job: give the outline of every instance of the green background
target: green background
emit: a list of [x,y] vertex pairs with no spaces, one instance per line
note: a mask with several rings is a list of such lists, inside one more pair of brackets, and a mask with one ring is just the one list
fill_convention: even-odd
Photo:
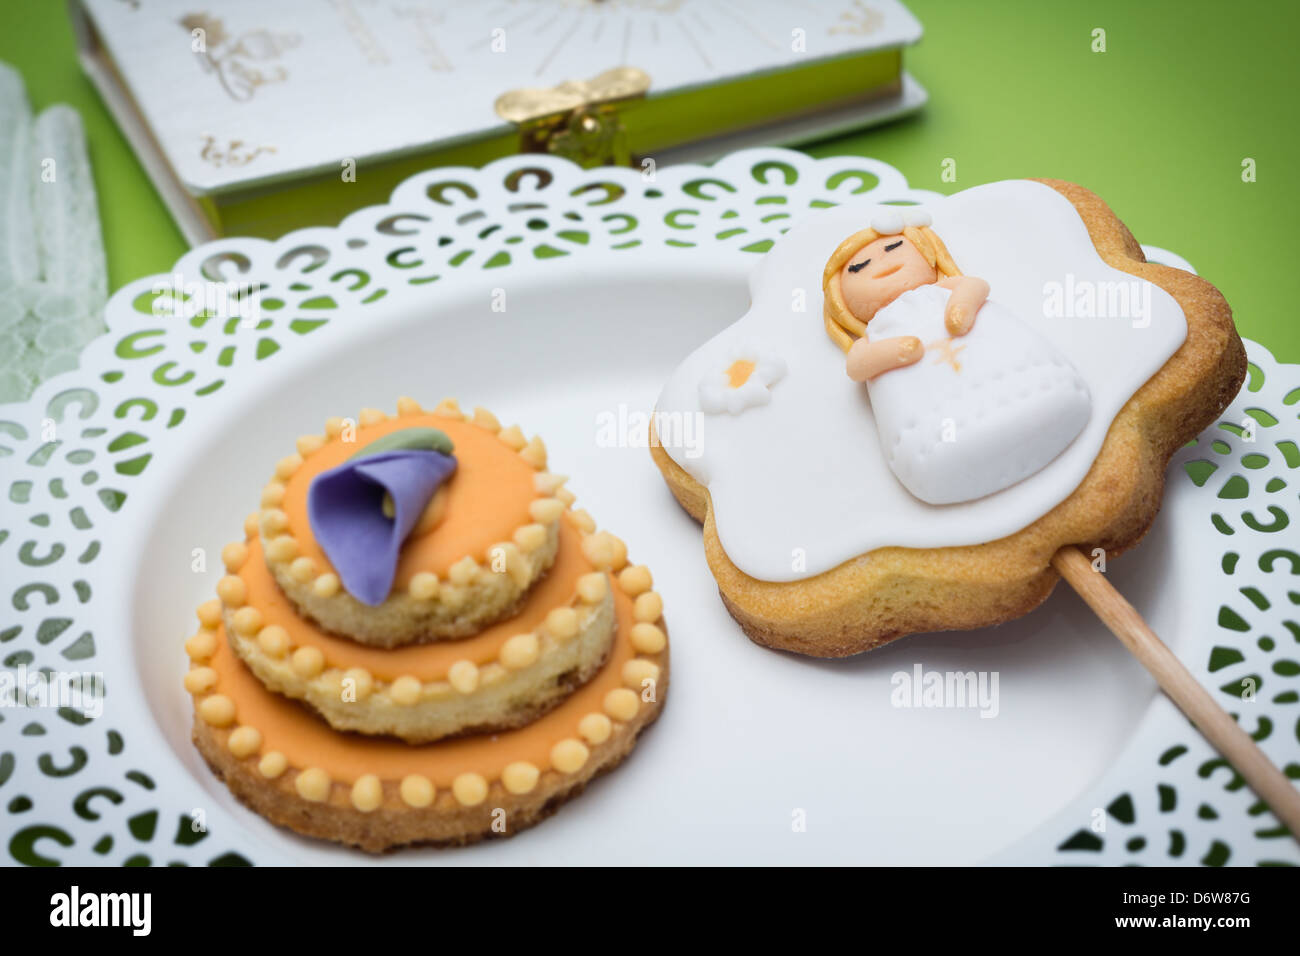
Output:
[[[1103,196],[1141,241],[1169,248],[1191,261],[1232,303],[1240,332],[1265,344],[1283,361],[1300,362],[1300,324],[1284,300],[1295,277],[1300,180],[1292,169],[1300,152],[1295,101],[1300,72],[1293,42],[1300,33],[1300,5],[1289,0],[1250,3],[1203,0],[1172,2],[972,2],[968,0],[908,0],[925,29],[925,39],[906,56],[907,67],[929,91],[932,99],[920,116],[807,147],[814,156],[850,153],[874,156],[899,168],[916,187],[948,192],[999,179],[1041,176],[1075,180]],[[98,190],[112,289],[142,275],[167,271],[187,246],[77,62],[66,7],[55,0],[0,0],[0,56],[23,72],[35,110],[63,101],[79,109],[85,122]],[[1242,182],[1242,161],[1255,159],[1257,182]],[[1106,30],[1106,53],[1092,52],[1094,28]],[[944,159],[955,160],[956,182],[941,181]]]

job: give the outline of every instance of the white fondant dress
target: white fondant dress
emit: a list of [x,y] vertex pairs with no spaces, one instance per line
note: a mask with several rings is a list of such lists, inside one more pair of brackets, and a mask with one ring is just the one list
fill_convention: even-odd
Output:
[[983,304],[969,333],[951,339],[943,322],[950,291],[933,284],[908,291],[874,315],[867,328],[869,341],[913,334],[927,347],[923,358],[909,367],[887,371],[867,384],[883,450],[894,474],[913,495],[929,504],[948,504],[976,499],[1006,488],[1037,472],[1059,455],[1083,429],[1092,411],[1089,390],[1074,366],[1041,335],[993,299]]

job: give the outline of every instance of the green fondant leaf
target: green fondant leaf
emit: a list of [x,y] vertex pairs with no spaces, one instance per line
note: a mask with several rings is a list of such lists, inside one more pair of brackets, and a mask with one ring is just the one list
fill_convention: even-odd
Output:
[[412,427],[392,432],[370,443],[353,455],[348,460],[401,450],[429,450],[451,455],[453,449],[453,444],[448,436],[439,429],[424,427]]

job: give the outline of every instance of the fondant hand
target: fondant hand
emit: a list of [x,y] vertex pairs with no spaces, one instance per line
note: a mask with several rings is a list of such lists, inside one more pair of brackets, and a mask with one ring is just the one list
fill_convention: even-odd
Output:
[[941,280],[940,285],[952,291],[945,312],[945,326],[950,336],[957,337],[964,335],[972,328],[979,310],[987,299],[990,289],[988,281],[972,276],[960,276]]
[[850,379],[856,382],[868,381],[888,371],[916,363],[923,356],[925,349],[920,339],[914,336],[898,336],[872,341],[863,338],[856,341],[847,353],[846,370]]

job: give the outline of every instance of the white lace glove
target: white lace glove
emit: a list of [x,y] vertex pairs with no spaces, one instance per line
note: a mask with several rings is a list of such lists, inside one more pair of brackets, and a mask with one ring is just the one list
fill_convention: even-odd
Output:
[[25,400],[45,378],[76,367],[81,347],[104,330],[103,311],[107,296],[107,273],[95,192],[80,116],[67,105],[54,105],[33,119],[21,76],[9,65],[0,62],[0,403]]

